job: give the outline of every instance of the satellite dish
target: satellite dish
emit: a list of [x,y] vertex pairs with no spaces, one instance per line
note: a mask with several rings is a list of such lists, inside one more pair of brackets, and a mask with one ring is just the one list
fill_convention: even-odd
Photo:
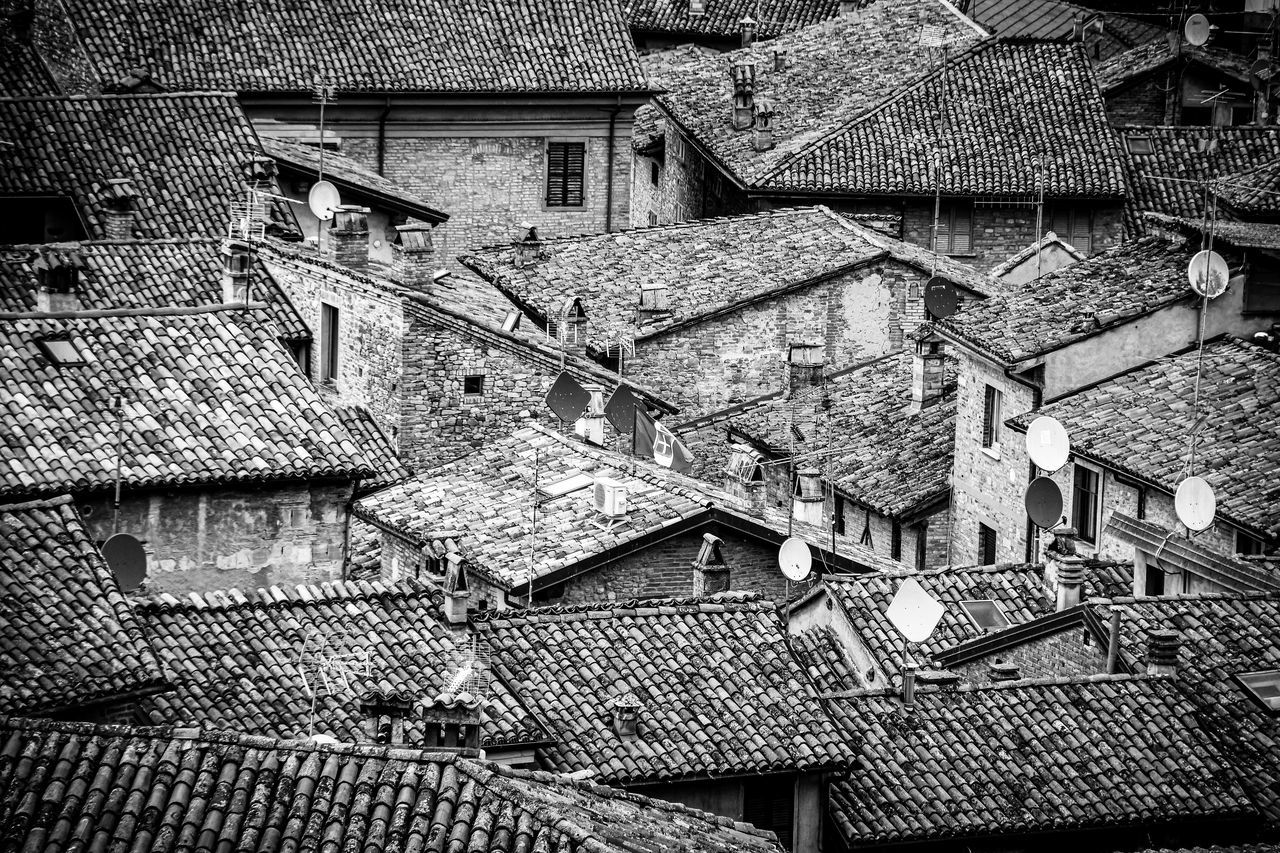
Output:
[[1203,46],[1208,42],[1211,34],[1211,26],[1207,16],[1197,13],[1189,16],[1184,26],[1184,36],[1187,42],[1194,46]]
[[320,180],[313,185],[308,194],[308,205],[312,213],[321,221],[327,221],[333,218],[334,212],[342,203],[339,192],[334,184],[325,180]]
[[1024,497],[1024,501],[1028,515],[1039,528],[1048,529],[1057,525],[1062,517],[1063,497],[1059,486],[1050,478],[1041,476],[1036,478],[1028,485]]
[[1185,478],[1179,485],[1175,495],[1175,510],[1180,521],[1190,530],[1200,532],[1212,526],[1216,515],[1216,498],[1212,488],[1203,478],[1196,476]]
[[918,643],[927,640],[933,632],[945,609],[943,605],[931,596],[927,592],[914,578],[909,578],[902,583],[889,606],[886,616],[892,623],[909,641]]
[[141,542],[134,536],[124,533],[118,533],[107,539],[100,550],[123,592],[132,592],[138,589],[146,577],[147,558]]
[[809,576],[812,564],[812,558],[808,544],[801,539],[794,537],[790,537],[783,542],[780,549],[778,560],[782,572],[787,579],[793,581],[802,581]]
[[1212,300],[1226,291],[1230,278],[1229,268],[1224,258],[1216,252],[1202,249],[1191,260],[1188,267],[1188,278],[1191,286],[1195,292]]
[[1269,59],[1265,58],[1256,59],[1249,69],[1252,75],[1259,78],[1264,81],[1268,80],[1276,73]]
[[1030,458],[1040,469],[1055,472],[1061,469],[1069,459],[1070,443],[1065,428],[1055,418],[1048,416],[1039,416],[1031,423],[1026,434],[1026,447]]
[[954,314],[958,307],[958,296],[954,285],[949,281],[936,275],[926,283],[924,302],[929,312],[935,319],[944,319]]
[[565,370],[557,378],[546,395],[546,403],[563,423],[575,423],[587,408],[591,398],[589,393]]
[[634,394],[629,387],[621,383],[615,390],[605,405],[604,412],[607,419],[620,434],[630,434],[634,428],[635,412],[636,407],[644,407],[644,401]]

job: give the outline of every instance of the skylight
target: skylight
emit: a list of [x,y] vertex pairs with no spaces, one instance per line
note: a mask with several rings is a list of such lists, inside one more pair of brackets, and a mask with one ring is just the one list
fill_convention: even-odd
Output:
[[81,365],[87,361],[76,341],[69,339],[45,339],[37,342],[43,354],[52,364],[60,366]]
[[996,601],[987,599],[962,601],[961,605],[974,624],[981,629],[988,631],[995,631],[1008,627],[1009,621]]
[[1273,713],[1280,710],[1280,669],[1268,670],[1241,674],[1237,675],[1237,680],[1253,698]]
[[540,487],[540,491],[549,498],[557,498],[585,488],[593,484],[593,479],[590,475],[579,473],[559,481]]
[[1133,155],[1149,155],[1154,153],[1154,148],[1152,140],[1150,136],[1142,135],[1131,135],[1126,138],[1126,142],[1129,153]]

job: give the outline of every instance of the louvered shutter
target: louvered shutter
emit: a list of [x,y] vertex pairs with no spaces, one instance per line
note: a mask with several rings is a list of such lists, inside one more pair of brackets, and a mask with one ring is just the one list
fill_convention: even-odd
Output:
[[759,828],[774,831],[784,847],[790,848],[792,840],[794,816],[794,781],[790,779],[761,779],[745,781],[743,787],[743,815],[742,820]]
[[951,239],[950,254],[970,254],[972,250],[972,209],[967,206],[958,205],[952,208]]
[[548,144],[547,206],[582,206],[584,197],[585,143],[552,142]]

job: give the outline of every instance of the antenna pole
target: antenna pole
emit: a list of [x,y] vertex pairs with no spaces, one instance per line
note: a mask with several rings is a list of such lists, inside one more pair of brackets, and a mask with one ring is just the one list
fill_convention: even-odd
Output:
[[1040,280],[1042,273],[1043,246],[1040,242],[1044,239],[1043,222],[1044,192],[1044,172],[1045,168],[1044,161],[1044,155],[1040,154],[1037,159],[1037,173],[1036,177],[1037,187],[1037,215],[1036,230],[1038,247],[1037,252],[1037,269],[1036,280]]
[[531,511],[531,526],[527,602],[527,607],[533,607],[532,599],[534,578],[536,547],[537,519],[538,493],[540,462],[540,449],[535,447],[534,484]]
[[113,400],[112,398],[113,408],[117,418],[115,442],[115,452],[116,460],[113,507],[113,533],[119,533],[119,519],[121,500],[122,459],[124,423],[123,398],[123,393],[117,388],[112,390]]

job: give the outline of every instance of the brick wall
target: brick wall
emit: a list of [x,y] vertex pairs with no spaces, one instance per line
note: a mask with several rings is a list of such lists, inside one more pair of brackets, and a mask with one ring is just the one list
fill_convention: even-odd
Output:
[[[148,556],[147,593],[167,592],[177,594],[235,587],[242,589],[340,580],[344,558],[347,506],[352,491],[349,483],[318,483],[286,484],[256,490],[247,488],[196,489],[126,494],[122,501],[119,530],[141,538]],[[77,502],[94,539],[107,539],[114,531],[110,496],[93,496]]]
[[1106,669],[1107,648],[1080,625],[1060,632],[951,669],[961,675],[964,681],[979,684],[990,683],[988,664],[996,662],[1014,663],[1019,666],[1019,678],[1038,678],[1082,676],[1104,673]]
[[1174,97],[1166,89],[1172,83],[1167,74],[1158,74],[1146,78],[1132,85],[1116,91],[1106,97],[1106,112],[1112,125],[1166,125]]
[[[666,169],[663,160],[635,153],[632,162],[632,177],[630,226],[634,228],[647,227],[651,224],[650,215],[654,216],[654,223],[662,223],[666,221],[663,217],[664,204],[663,187]],[[653,183],[653,170],[656,166],[658,173],[658,184]]]
[[632,224],[637,227],[648,225],[648,212],[656,212],[658,225],[697,219],[750,212],[752,208],[747,196],[703,157],[668,120],[664,143],[664,158],[661,165],[658,187],[652,185],[650,165],[654,162],[653,158],[633,153],[632,188]]

